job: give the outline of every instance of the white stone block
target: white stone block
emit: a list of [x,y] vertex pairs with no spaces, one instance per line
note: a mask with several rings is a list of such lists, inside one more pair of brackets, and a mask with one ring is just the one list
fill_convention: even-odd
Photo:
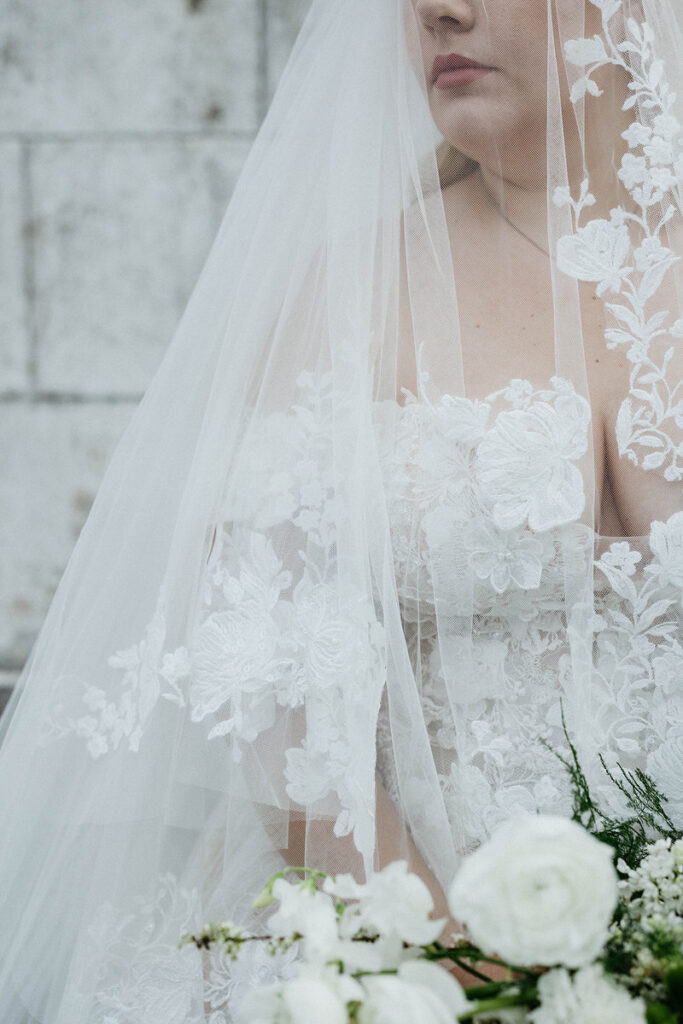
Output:
[[25,389],[28,384],[29,341],[28,336],[27,299],[25,289],[25,262],[26,258],[24,229],[31,226],[23,224],[21,146],[15,140],[0,141],[0,392]]
[[166,350],[210,249],[251,142],[195,137],[169,140],[46,142],[36,148],[33,179],[36,216],[39,226],[36,254],[36,307],[38,331],[38,381],[42,388],[65,391],[80,390],[88,393],[139,392],[145,389]]
[[257,125],[258,78],[257,61],[258,6],[255,0],[143,0],[100,0],[96,4],[75,0],[40,2],[33,0],[4,0],[0,22],[0,128],[27,132],[136,131],[214,127],[253,132]]
[[0,665],[9,670],[21,666],[29,652],[76,540],[84,523],[115,444],[133,414],[135,404],[50,404],[9,403],[0,406],[0,579]]

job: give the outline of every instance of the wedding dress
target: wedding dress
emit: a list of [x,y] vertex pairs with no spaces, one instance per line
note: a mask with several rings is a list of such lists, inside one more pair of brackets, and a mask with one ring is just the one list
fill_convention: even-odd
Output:
[[[251,905],[269,875],[291,862],[366,877],[381,865],[380,784],[390,796],[399,831],[392,858],[415,847],[442,889],[467,855],[513,813],[573,813],[567,770],[568,734],[598,802],[608,814],[629,813],[609,775],[642,767],[654,778],[678,827],[683,824],[683,565],[681,353],[683,126],[683,42],[670,0],[514,0],[314,0],[190,301],[160,367],[119,445],[0,727],[0,1019],[3,1024],[230,1024],[245,988],[292,969],[295,948],[273,961],[256,942],[234,963],[217,951],[177,946],[182,933],[228,918],[258,933],[265,915]],[[434,59],[458,53],[459,69],[442,89]]]

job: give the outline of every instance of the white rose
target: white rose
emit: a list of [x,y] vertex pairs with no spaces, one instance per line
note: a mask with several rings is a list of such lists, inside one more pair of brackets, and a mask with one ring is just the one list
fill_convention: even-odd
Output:
[[532,1024],[631,1024],[645,1024],[645,1004],[641,998],[632,998],[629,993],[606,976],[599,965],[590,965],[580,970],[572,977],[563,969],[556,969],[540,977],[538,985],[540,1006],[528,1014]]
[[396,975],[370,976],[364,979],[366,995],[358,1012],[358,1024],[396,1024],[397,1020],[404,1024],[452,1024],[470,1005],[461,987],[452,975],[436,964],[423,960],[414,960],[402,964]]
[[503,822],[489,841],[465,858],[449,889],[448,902],[454,918],[467,926],[474,942],[485,951],[522,965],[563,965],[575,968],[590,963],[603,947],[618,895],[617,882],[612,850],[570,819],[553,815],[520,815]]

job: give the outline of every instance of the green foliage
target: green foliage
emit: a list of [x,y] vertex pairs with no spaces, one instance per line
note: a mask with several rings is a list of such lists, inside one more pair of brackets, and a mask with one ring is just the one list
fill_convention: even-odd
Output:
[[614,848],[617,859],[621,858],[631,868],[636,868],[645,854],[648,844],[659,838],[670,838],[675,841],[683,836],[665,810],[664,804],[668,800],[658,789],[653,779],[640,769],[628,770],[617,764],[622,777],[617,779],[609,770],[603,757],[599,755],[602,766],[609,779],[626,798],[628,806],[634,814],[623,821],[603,813],[592,798],[589,785],[579,760],[577,751],[568,734],[563,707],[561,703],[562,726],[572,756],[569,760],[556,751],[544,740],[539,741],[556,756],[569,772],[573,793],[573,807],[572,818],[598,838]]
[[665,982],[669,1004],[678,1011],[679,1019],[683,1016],[683,960],[669,968],[665,978]]
[[646,1018],[647,1024],[679,1024],[680,1018],[670,1009],[665,1005],[661,1003],[651,1003],[646,1010]]

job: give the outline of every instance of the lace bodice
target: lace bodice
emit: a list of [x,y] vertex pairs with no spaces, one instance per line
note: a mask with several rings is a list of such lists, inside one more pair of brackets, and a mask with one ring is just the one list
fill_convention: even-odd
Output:
[[[397,589],[439,779],[457,844],[463,852],[477,847],[502,819],[520,810],[571,814],[567,770],[541,740],[567,755],[561,707],[586,728],[592,723],[593,750],[602,752],[609,766],[642,767],[651,772],[673,802],[670,809],[683,816],[679,785],[683,775],[683,699],[679,688],[683,514],[653,525],[650,538],[602,539],[580,519],[586,505],[580,462],[588,448],[589,406],[566,382],[553,378],[551,389],[534,392],[528,382],[518,381],[482,402],[445,396],[435,407],[408,392],[405,406],[389,400],[376,404],[376,418],[396,563]],[[397,797],[389,747],[389,721],[384,701],[378,731],[378,768],[390,793]],[[612,810],[625,810],[604,772],[593,771],[597,792]],[[580,593],[581,579],[593,577],[591,593]],[[568,710],[577,706],[577,694],[585,712],[579,720]]]

